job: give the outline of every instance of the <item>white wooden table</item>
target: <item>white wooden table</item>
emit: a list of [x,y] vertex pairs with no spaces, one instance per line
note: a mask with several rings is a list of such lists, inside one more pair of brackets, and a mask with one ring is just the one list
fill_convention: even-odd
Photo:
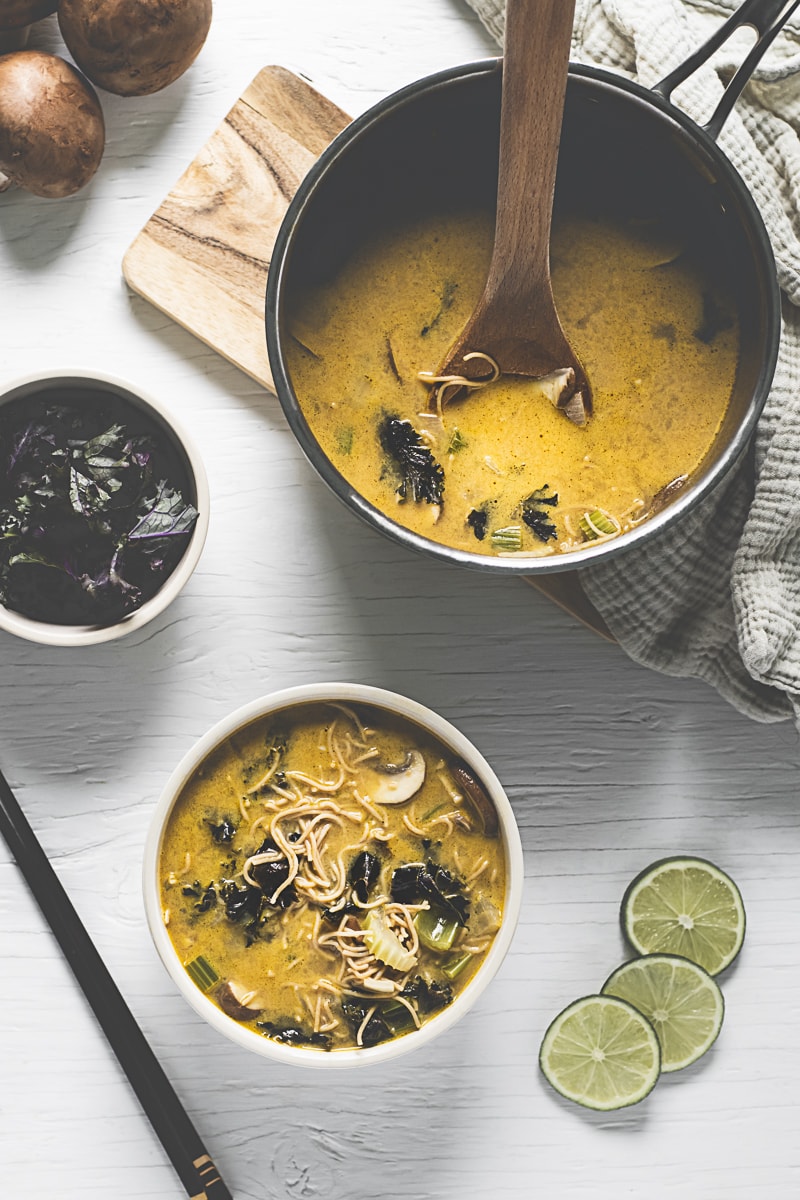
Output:
[[[278,62],[304,74],[353,115],[419,75],[496,51],[462,0],[296,0],[283,4],[219,0],[211,37],[193,70],[160,96],[126,101],[103,95],[110,139],[101,171],[86,192],[57,203],[10,192],[0,199],[0,383],[33,369],[71,365],[111,370],[159,394],[192,430],[206,459],[213,495],[211,532],[200,566],[181,597],[159,621],[119,643],[82,650],[49,649],[0,636],[0,763],[100,950],[238,1200],[459,1200],[493,1195],[560,1200],[789,1197],[800,1194],[797,1081],[800,1076],[800,813],[797,733],[787,724],[761,727],[740,717],[704,685],[649,674],[519,582],[454,570],[413,556],[369,531],[328,494],[300,454],[274,398],[127,290],[119,273],[125,248],[258,68]],[[140,857],[150,813],[170,770],[196,737],[231,708],[277,687],[332,677],[367,682],[407,693],[442,712],[476,741],[509,789],[524,840],[527,880],[519,934],[498,978],[466,1020],[423,1052],[362,1073],[306,1072],[257,1060],[206,1028],[176,993],[150,944],[140,894]],[[10,1200],[173,1199],[183,1192],[6,849],[0,849],[0,1194]],[[623,956],[616,909],[626,882],[652,859],[673,852],[699,852],[731,871],[742,887],[750,921],[744,952],[723,981],[728,1013],[718,1044],[693,1070],[663,1081],[645,1104],[607,1118],[561,1103],[537,1073],[538,1044],[548,1022],[569,1000],[596,989]],[[52,19],[36,30],[32,45],[56,49],[60,44]]]

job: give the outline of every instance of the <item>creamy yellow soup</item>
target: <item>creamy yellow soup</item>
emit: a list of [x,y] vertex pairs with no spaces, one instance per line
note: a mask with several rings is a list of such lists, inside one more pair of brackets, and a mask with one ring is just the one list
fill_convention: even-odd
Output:
[[[689,479],[711,447],[725,413],[736,374],[739,334],[735,308],[697,252],[689,252],[679,236],[647,222],[618,223],[573,215],[555,221],[551,250],[554,293],[562,324],[591,381],[595,409],[585,426],[575,425],[552,404],[536,382],[504,378],[436,411],[430,388],[418,375],[433,374],[466,322],[483,288],[491,252],[492,223],[484,212],[419,222],[367,243],[331,281],[305,290],[290,307],[287,355],[293,387],[312,432],[335,467],[362,496],[406,528],[442,544],[481,554],[547,555],[576,549],[627,530],[656,510]],[[441,494],[415,499],[405,457],[387,449],[386,422],[410,437],[441,484]]]
[[187,783],[169,818],[159,860],[163,917],[174,948],[196,985],[235,1020],[276,1041],[331,1051],[369,1046],[410,1033],[448,1006],[479,969],[501,925],[505,890],[505,857],[496,812],[479,780],[438,742],[412,724],[371,707],[303,705],[246,727],[217,749]]

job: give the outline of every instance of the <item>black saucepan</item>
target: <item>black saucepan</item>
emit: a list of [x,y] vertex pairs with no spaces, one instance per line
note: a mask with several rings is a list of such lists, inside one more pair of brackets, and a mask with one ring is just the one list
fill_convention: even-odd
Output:
[[[445,547],[408,531],[377,510],[353,489],[324,454],[303,416],[285,360],[285,315],[295,289],[331,277],[366,236],[409,216],[494,204],[496,190],[502,59],[463,65],[423,79],[385,99],[349,125],[325,151],[303,181],[287,211],[274,248],[266,295],[266,330],[269,356],[277,393],[293,433],[320,476],[353,511],[394,540],[449,562],[491,571],[531,575],[589,565],[649,539],[687,512],[728,473],[747,447],[771,385],[779,347],[780,301],[772,249],[761,216],[745,183],[715,141],[753,68],[800,0],[746,0],[715,36],[652,91],[604,69],[570,65],[556,189],[555,211],[566,198],[590,194],[592,203],[620,214],[665,213],[682,224],[711,254],[739,304],[742,343],[734,389],[723,426],[704,462],[689,481],[662,510],[625,535],[576,552],[537,558],[493,558]],[[672,93],[742,25],[754,26],[759,37],[707,124],[702,128],[669,101]]]

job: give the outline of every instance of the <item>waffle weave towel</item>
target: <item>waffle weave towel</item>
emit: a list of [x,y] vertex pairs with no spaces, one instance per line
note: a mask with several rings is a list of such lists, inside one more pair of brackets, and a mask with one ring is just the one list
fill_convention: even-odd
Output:
[[[780,354],[773,385],[757,430],[753,455],[674,529],[607,564],[584,569],[580,575],[583,588],[625,651],[636,661],[669,675],[697,677],[707,682],[740,711],[760,721],[800,720],[800,240],[800,25],[795,17],[771,48],[722,131],[718,143],[751,188],[772,240],[783,299],[783,322]],[[738,0],[577,0],[572,59],[608,67],[653,86],[707,39],[738,6]],[[676,94],[676,102],[698,122],[707,119],[722,93],[723,84],[747,52],[753,35],[742,30]],[[467,0],[496,40],[502,45],[505,0]]]

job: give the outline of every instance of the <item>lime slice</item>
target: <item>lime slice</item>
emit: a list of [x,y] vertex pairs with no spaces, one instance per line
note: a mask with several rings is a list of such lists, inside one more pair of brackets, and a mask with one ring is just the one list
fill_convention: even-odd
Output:
[[697,858],[676,857],[655,862],[632,881],[622,900],[621,919],[626,938],[639,954],[661,953],[681,955],[702,966],[710,975],[716,975],[731,963],[741,948],[745,931],[745,912],[739,890],[730,878],[712,863]]
[[609,1111],[637,1103],[651,1091],[660,1074],[660,1052],[658,1039],[652,1025],[638,1010],[626,1002],[611,996],[593,995],[577,1000],[558,1015],[545,1033],[540,1052],[540,1066],[549,1083],[563,1096],[586,1107],[602,1111]]
[[671,955],[649,955],[625,963],[614,972],[602,987],[603,994],[612,995],[630,1003],[648,1019],[656,1031],[661,1047],[661,1072],[675,1072],[694,1062],[706,1052],[716,1039],[722,1024],[724,1013],[724,999],[717,983],[703,968],[685,958]]

